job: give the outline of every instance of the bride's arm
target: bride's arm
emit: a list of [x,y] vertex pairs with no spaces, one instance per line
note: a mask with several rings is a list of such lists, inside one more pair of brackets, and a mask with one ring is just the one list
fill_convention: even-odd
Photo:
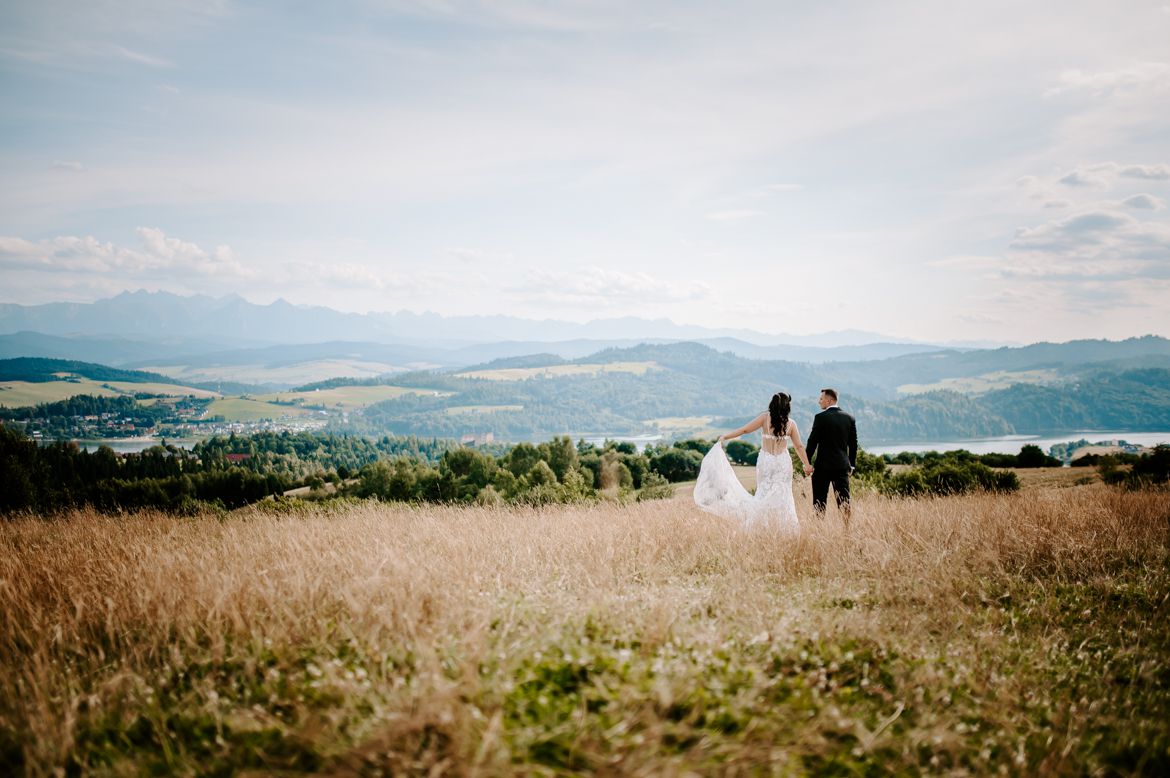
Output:
[[743,435],[757,430],[761,428],[768,413],[762,413],[756,418],[744,426],[720,436],[718,440],[722,442],[729,439],[737,438]]
[[801,462],[806,475],[812,476],[813,468],[809,460],[800,436],[799,430],[795,421],[790,420],[788,432],[789,436]]

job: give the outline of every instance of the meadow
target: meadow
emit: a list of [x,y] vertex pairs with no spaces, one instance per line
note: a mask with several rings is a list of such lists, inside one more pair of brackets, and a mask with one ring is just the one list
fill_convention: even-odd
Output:
[[137,393],[145,393],[179,397],[193,396],[201,398],[218,397],[215,392],[179,385],[147,382],[135,383],[112,381],[100,381],[84,378],[72,378],[68,380],[42,382],[6,381],[0,384],[0,406],[15,408],[60,401],[81,394],[97,396],[112,397],[123,395],[132,396]]
[[400,387],[389,385],[377,385],[373,386],[344,386],[297,392],[283,392],[260,395],[253,398],[260,401],[281,403],[300,402],[307,406],[352,411],[375,403],[409,394],[419,394],[435,396],[446,396],[451,393],[424,389]]
[[1165,493],[1047,480],[1016,494],[904,500],[861,494],[849,529],[832,513],[820,521],[799,501],[803,529],[797,538],[739,531],[694,509],[685,490],[672,500],[627,504],[608,502],[542,508],[418,507],[370,502],[279,509],[272,505],[186,519],[151,513],[112,517],[85,512],[0,522],[0,772],[30,774],[452,774],[988,774],[1165,774],[1170,768],[1170,501]]
[[208,405],[206,413],[207,418],[221,417],[228,422],[247,422],[271,419],[312,416],[314,411],[299,406],[279,405],[259,400],[242,397],[217,398]]
[[607,373],[627,373],[641,376],[647,372],[661,369],[656,363],[644,361],[621,361],[606,363],[583,363],[561,364],[539,367],[498,368],[458,372],[457,377],[499,381],[520,381],[538,377],[591,376]]

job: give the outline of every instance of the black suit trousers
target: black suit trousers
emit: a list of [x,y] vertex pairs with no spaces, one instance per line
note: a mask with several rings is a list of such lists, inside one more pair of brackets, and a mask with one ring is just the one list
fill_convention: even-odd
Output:
[[826,508],[829,488],[832,484],[838,508],[848,507],[850,500],[849,471],[837,471],[825,472],[815,466],[812,478],[813,503],[815,511],[824,512]]

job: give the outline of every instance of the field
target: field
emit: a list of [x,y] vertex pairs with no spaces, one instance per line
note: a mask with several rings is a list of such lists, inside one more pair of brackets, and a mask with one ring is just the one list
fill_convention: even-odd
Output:
[[299,385],[325,380],[338,376],[348,376],[358,378],[373,378],[387,373],[403,371],[407,366],[356,359],[337,358],[313,360],[292,364],[269,365],[265,364],[227,365],[158,365],[139,368],[145,371],[158,373],[186,381],[201,382],[227,381],[258,384]]
[[227,422],[242,422],[257,421],[263,419],[276,419],[284,417],[297,417],[314,415],[313,411],[298,407],[277,405],[253,399],[234,397],[213,400],[209,405],[207,411],[207,417],[222,416]]
[[448,416],[465,414],[469,415],[500,412],[517,412],[523,410],[523,405],[469,405],[467,406],[454,406],[443,409],[443,413]]
[[256,400],[267,401],[291,402],[299,400],[306,405],[350,411],[389,399],[393,399],[408,394],[445,395],[450,393],[429,390],[383,385],[375,386],[345,386],[306,392],[284,392],[255,396]]
[[78,395],[87,395],[112,397],[122,395],[131,396],[136,393],[160,394],[174,396],[217,397],[214,392],[179,385],[158,383],[134,383],[111,381],[96,381],[80,378],[75,380],[39,382],[7,381],[0,384],[0,406],[15,408],[60,401]]
[[472,371],[458,373],[458,377],[503,381],[516,381],[539,377],[594,376],[606,372],[620,372],[641,375],[651,370],[660,369],[654,362],[614,362],[613,363],[556,365],[544,367],[520,368],[506,368]]
[[711,426],[712,418],[707,416],[699,416],[697,417],[666,417],[646,420],[645,424],[654,426],[659,431],[668,435],[687,435],[693,437],[700,437],[713,438],[728,430],[722,429],[717,430]]
[[1007,388],[1015,384],[1046,384],[1061,380],[1059,371],[1038,369],[1026,371],[997,371],[977,376],[944,379],[930,384],[905,384],[898,387],[897,391],[902,394],[916,394],[946,390],[969,394],[977,394],[994,390]]
[[1165,492],[1125,492],[1094,484],[1056,488],[1036,486],[1019,494],[904,501],[863,494],[847,530],[835,516],[817,520],[800,499],[800,537],[742,533],[700,512],[686,500],[503,510],[354,504],[283,513],[253,509],[217,518],[76,515],[0,522],[0,773],[61,774],[229,773],[432,774],[1015,774],[1019,775],[1166,774],[1170,769],[1170,503]]

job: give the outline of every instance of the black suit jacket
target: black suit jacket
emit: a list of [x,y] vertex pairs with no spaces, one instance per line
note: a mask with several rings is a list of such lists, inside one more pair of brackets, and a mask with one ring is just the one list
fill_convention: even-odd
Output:
[[837,408],[833,407],[816,414],[807,442],[806,449],[810,462],[819,450],[819,455],[813,464],[817,471],[833,472],[848,471],[855,466],[858,445],[855,418]]

